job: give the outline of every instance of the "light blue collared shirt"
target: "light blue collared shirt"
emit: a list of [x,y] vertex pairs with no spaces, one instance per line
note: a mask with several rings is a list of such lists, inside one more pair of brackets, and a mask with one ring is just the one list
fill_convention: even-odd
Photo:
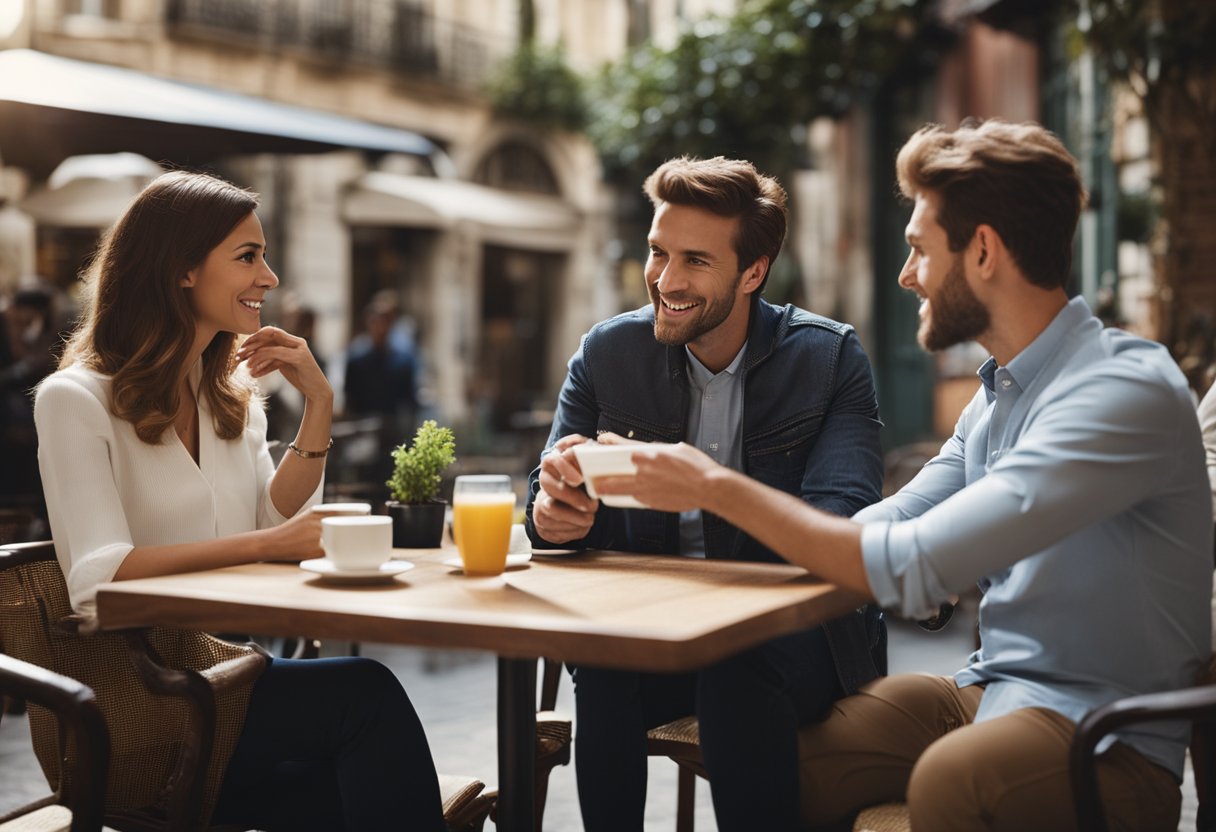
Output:
[[[742,427],[744,394],[743,373],[739,372],[747,346],[746,341],[729,365],[716,374],[703,365],[686,346],[687,374],[690,386],[690,398],[685,441],[703,451],[718,463],[737,471],[743,470]],[[680,554],[692,557],[705,557],[705,547],[701,510],[680,513]]]
[[[1073,299],[1038,337],[1003,368],[990,358],[978,372],[983,383],[940,452],[901,492],[853,516],[861,524],[864,566],[878,602],[920,618],[981,577],[980,631],[982,646],[954,677],[960,686],[987,682],[977,722],[1027,707],[1048,707],[1078,722],[1090,709],[1123,696],[1190,686],[1210,656],[1212,510],[1199,427],[1183,376],[1163,346],[1102,326],[1081,298]],[[1189,725],[1162,721],[1124,730],[1116,737],[1181,778]]]

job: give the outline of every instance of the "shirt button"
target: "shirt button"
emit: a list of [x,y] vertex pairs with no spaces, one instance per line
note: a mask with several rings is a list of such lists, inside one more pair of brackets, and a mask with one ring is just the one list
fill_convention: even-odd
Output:
[[1012,383],[1011,379],[1002,379],[1001,384],[1002,388],[1007,389],[1011,387]]

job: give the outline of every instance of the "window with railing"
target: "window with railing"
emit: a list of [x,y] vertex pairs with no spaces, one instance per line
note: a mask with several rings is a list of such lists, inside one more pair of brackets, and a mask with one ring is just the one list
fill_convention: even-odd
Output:
[[266,49],[293,50],[310,57],[347,64],[380,67],[403,75],[423,77],[465,88],[480,87],[509,44],[503,45],[487,33],[433,16],[418,3],[407,0],[170,0],[166,5],[166,19],[171,35],[244,42]]

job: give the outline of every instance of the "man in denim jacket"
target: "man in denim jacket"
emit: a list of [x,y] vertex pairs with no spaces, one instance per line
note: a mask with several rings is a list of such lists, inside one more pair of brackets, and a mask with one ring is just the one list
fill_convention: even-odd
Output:
[[[603,321],[590,331],[573,357],[559,399],[548,450],[530,479],[527,527],[534,546],[595,548],[773,562],[783,559],[750,536],[713,515],[610,508],[589,497],[571,447],[607,431],[640,441],[689,442],[729,467],[845,518],[879,499],[882,474],[877,407],[870,365],[851,327],[790,306],[778,307],[758,299],[786,232],[786,196],[781,186],[746,162],[718,159],[668,161],[646,180],[645,191],[655,207],[645,277],[653,306]],[[581,807],[586,830],[641,830],[646,797],[646,729],[695,712],[720,829],[795,829],[798,815],[797,727],[825,715],[834,701],[885,672],[885,631],[876,608],[866,608],[821,627],[780,638],[698,673],[666,675],[574,667],[577,717],[576,768]]]

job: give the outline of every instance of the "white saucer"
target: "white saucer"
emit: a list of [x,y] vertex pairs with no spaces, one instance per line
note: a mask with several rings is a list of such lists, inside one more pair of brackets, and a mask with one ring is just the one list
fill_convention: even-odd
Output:
[[[531,560],[532,555],[528,553],[520,553],[516,554],[508,554],[506,558],[506,570],[522,568]],[[463,571],[463,563],[459,557],[453,557],[443,561],[444,565]]]
[[390,580],[396,575],[414,568],[414,563],[401,560],[390,560],[382,564],[377,568],[353,570],[338,570],[328,558],[318,558],[301,561],[299,566],[303,569],[335,582],[364,583]]

